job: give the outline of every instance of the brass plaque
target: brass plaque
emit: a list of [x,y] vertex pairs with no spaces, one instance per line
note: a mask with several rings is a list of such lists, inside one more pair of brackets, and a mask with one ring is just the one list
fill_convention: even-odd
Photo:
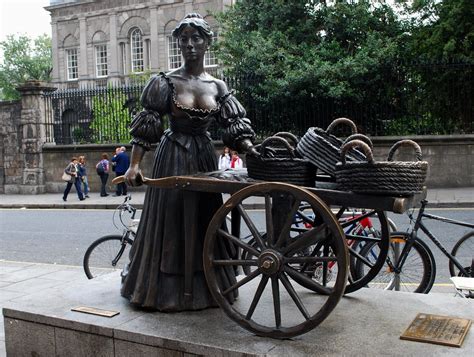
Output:
[[471,325],[471,320],[467,319],[458,318],[428,314],[419,313],[410,325],[400,337],[400,339],[444,345],[446,346],[461,347],[464,339]]
[[81,312],[100,316],[107,317],[112,317],[117,315],[121,312],[117,311],[113,311],[100,309],[92,307],[81,306],[70,309],[73,311]]

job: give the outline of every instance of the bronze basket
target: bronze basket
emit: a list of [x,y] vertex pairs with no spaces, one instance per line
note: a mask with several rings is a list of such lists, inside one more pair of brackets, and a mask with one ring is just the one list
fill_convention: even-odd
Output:
[[[267,145],[266,144],[265,150],[267,150],[266,156],[280,157],[284,157],[288,158],[290,157],[290,153],[287,148],[286,143],[279,141],[273,141]],[[276,137],[284,138],[294,151],[298,143],[298,139],[297,136],[289,132],[278,132],[271,136]],[[260,145],[256,145],[256,150],[260,150]]]
[[[259,146],[259,151],[261,155],[257,157],[248,155],[246,160],[248,175],[251,178],[261,180],[283,182],[303,186],[314,187],[315,182],[316,170],[314,166],[306,160],[298,157],[288,141],[281,137],[273,136],[264,140]],[[274,147],[280,148],[278,157],[274,155]],[[285,156],[281,151],[282,146],[286,151]],[[267,148],[271,148],[269,151]]]
[[[422,155],[420,146],[415,142],[411,140],[403,140],[399,141],[392,146],[390,150],[386,161],[375,162],[370,147],[360,140],[353,140],[343,145],[341,149],[341,161],[336,166],[336,180],[338,189],[360,193],[402,196],[410,195],[422,191],[426,178],[428,167],[428,163],[422,160]],[[393,156],[400,146],[410,146],[414,148],[417,161],[393,161]],[[347,162],[346,159],[347,152],[356,147],[361,148],[365,153],[367,160]]]
[[[353,135],[357,133],[356,125],[349,119],[345,118],[337,118],[328,127],[326,131],[317,127],[311,127],[301,139],[296,147],[301,156],[313,163],[316,167],[334,178],[335,174],[335,167],[340,157],[340,149],[343,144],[342,140],[332,134],[331,134],[335,127],[342,124],[348,125],[351,129]],[[365,160],[365,155],[360,151],[351,148],[347,155],[347,161],[358,161]]]

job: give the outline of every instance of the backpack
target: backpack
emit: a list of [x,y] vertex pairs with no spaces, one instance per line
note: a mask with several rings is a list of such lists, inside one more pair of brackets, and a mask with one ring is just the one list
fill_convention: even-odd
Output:
[[105,172],[105,168],[102,162],[99,162],[97,166],[96,165],[96,170],[98,175],[103,175]]

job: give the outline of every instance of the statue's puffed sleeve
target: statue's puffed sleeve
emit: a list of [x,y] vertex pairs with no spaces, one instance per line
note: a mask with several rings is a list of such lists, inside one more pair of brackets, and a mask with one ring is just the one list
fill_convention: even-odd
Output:
[[151,144],[159,142],[163,133],[162,116],[166,112],[169,101],[170,90],[167,80],[161,75],[157,75],[152,77],[146,85],[141,96],[141,103],[144,109],[134,117],[130,125],[130,133],[132,137],[131,143],[142,146],[146,150],[150,149]]
[[246,111],[237,99],[230,93],[223,97],[221,104],[220,116],[218,119],[219,124],[224,128],[222,138],[224,144],[232,149],[236,149],[239,147],[239,143],[247,139],[253,142],[255,138],[255,133],[252,128],[250,120],[246,116]]

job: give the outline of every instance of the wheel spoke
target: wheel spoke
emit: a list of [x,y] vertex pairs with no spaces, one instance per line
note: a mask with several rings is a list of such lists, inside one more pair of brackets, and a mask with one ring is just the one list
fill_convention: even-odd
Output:
[[327,294],[331,293],[332,289],[331,288],[327,288],[318,283],[310,278],[305,274],[300,272],[289,266],[284,266],[284,270],[291,278],[297,282],[301,281],[312,288],[310,289],[312,290],[319,293],[327,295]]
[[277,276],[273,276],[271,277],[272,285],[272,290],[274,306],[275,321],[276,325],[277,328],[281,327],[281,306],[280,302],[279,283],[278,278]]
[[266,247],[266,246],[258,230],[255,225],[252,221],[248,214],[243,207],[241,203],[237,207],[237,208],[241,216],[244,220],[247,226],[255,239],[257,243],[263,251]]
[[248,320],[250,320],[261,297],[269,278],[270,277],[266,275],[262,275],[262,278],[260,282],[254,297],[247,313],[246,318]]
[[355,235],[351,234],[345,234],[346,239],[358,241],[373,242],[377,243],[381,241],[381,238],[376,237],[372,236]]
[[232,266],[236,265],[247,266],[256,266],[258,265],[258,261],[256,260],[239,260],[236,259],[232,260],[214,260],[212,263],[217,266]]
[[291,284],[291,283],[284,273],[280,273],[280,280],[290,296],[293,300],[300,311],[302,313],[306,320],[310,320],[310,315],[305,307],[303,303]]
[[234,236],[230,234],[224,230],[220,228],[217,231],[218,235],[225,238],[229,240],[246,251],[254,256],[258,257],[260,254],[260,252],[251,246]]
[[341,227],[344,228],[353,224],[356,222],[359,222],[368,217],[372,216],[377,212],[373,210],[368,212],[367,212],[353,216],[353,217],[348,219],[341,222],[340,223]]
[[324,262],[333,262],[337,261],[337,257],[329,257],[309,256],[295,256],[293,257],[285,258],[285,262],[289,264],[306,264]]
[[315,228],[309,230],[293,238],[291,243],[283,250],[283,254],[287,256],[291,256],[296,252],[300,251],[309,246],[315,244],[319,240],[325,239],[327,237],[324,235],[319,235],[327,226],[325,223]]
[[260,270],[257,269],[237,282],[237,283],[227,289],[221,294],[226,295],[231,292],[247,283],[252,280],[259,275],[260,275]]
[[303,222],[312,225],[310,226],[314,226],[315,225],[315,221],[314,217],[313,219],[311,218],[302,211],[300,210],[297,211],[298,214],[301,218]]
[[267,241],[269,246],[272,246],[274,243],[274,233],[273,228],[274,228],[273,224],[272,205],[271,198],[269,194],[265,194],[265,211],[266,225]]
[[295,199],[295,201],[292,206],[287,216],[279,236],[275,245],[276,249],[282,246],[282,244],[286,241],[289,236],[290,231],[296,212],[297,212],[301,202],[301,200],[297,199]]
[[350,255],[354,256],[357,259],[362,262],[367,266],[370,268],[371,268],[375,265],[366,258],[360,254],[356,252],[353,248],[349,247],[349,251]]
[[345,211],[346,211],[346,207],[341,207],[337,213],[336,214],[336,219],[338,219],[339,220],[342,216]]

